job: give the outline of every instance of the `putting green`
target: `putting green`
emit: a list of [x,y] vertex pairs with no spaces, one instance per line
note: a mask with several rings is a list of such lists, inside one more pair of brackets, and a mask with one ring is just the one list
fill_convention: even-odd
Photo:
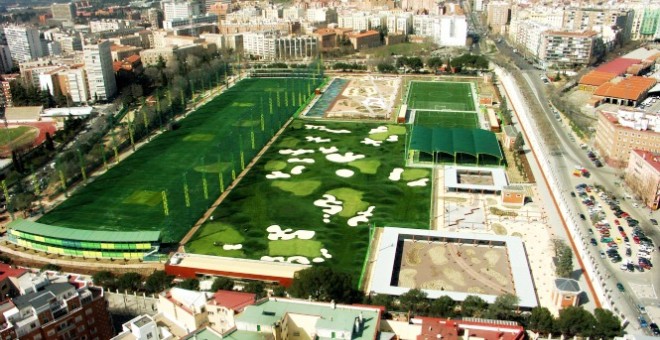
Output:
[[296,138],[291,137],[287,137],[283,139],[278,143],[278,145],[279,147],[284,148],[292,148],[296,147],[299,142],[300,141]]
[[183,141],[196,142],[207,142],[211,141],[215,138],[214,135],[210,134],[204,134],[198,133],[196,134],[191,134],[183,138]]
[[263,168],[267,171],[279,171],[285,169],[287,166],[287,162],[278,160],[270,160]]
[[162,197],[162,193],[158,192],[146,190],[139,190],[133,192],[130,196],[123,200],[122,203],[129,204],[145,205],[152,207],[157,205],[161,203]]
[[320,181],[313,180],[309,180],[291,181],[282,180],[280,181],[273,181],[272,185],[282,190],[293,194],[297,196],[307,196],[311,194],[321,185]]
[[243,236],[235,229],[230,225],[218,222],[209,222],[204,224],[203,232],[201,233],[205,238],[187,246],[187,250],[190,252],[197,252],[204,251],[204,253],[210,253],[218,256],[245,257],[243,250],[224,250],[222,246],[225,244],[242,244],[245,240]]
[[343,210],[337,215],[347,218],[351,217],[356,216],[357,212],[366,210],[369,205],[367,202],[362,201],[363,192],[350,188],[340,188],[326,192],[338,198],[337,199],[343,202]]
[[402,135],[406,134],[406,127],[401,125],[390,125],[389,124],[388,129],[389,134],[396,135]]
[[227,162],[220,162],[218,163],[214,163],[202,165],[194,166],[194,170],[198,172],[209,173],[218,173],[223,172],[231,168],[231,164]]
[[428,178],[429,174],[429,170],[424,169],[406,168],[401,176],[403,180],[407,181],[411,181],[423,178]]
[[321,255],[320,250],[323,246],[321,242],[312,240],[291,239],[293,240],[282,240],[272,241],[268,242],[269,256],[283,256],[287,257],[292,256],[304,256],[309,258],[320,257]]
[[370,174],[372,175],[377,173],[378,167],[379,167],[381,163],[379,160],[375,159],[361,159],[363,160],[359,160],[348,163],[349,165],[354,167],[358,169],[364,174]]

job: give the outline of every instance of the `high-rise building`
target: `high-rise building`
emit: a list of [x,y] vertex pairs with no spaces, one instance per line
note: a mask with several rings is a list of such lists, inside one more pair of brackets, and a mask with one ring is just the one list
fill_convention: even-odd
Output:
[[8,73],[12,70],[13,66],[13,64],[10,50],[8,46],[6,45],[0,45],[0,73]]
[[51,6],[52,19],[59,21],[74,22],[74,17],[75,19],[76,13],[75,6],[71,3],[53,3]]
[[162,28],[163,14],[162,10],[156,8],[152,8],[147,11],[147,17],[152,29],[156,30],[154,29]]
[[39,32],[37,29],[29,27],[12,25],[12,26],[5,27],[5,34],[7,39],[7,43],[14,61],[19,62],[29,61],[45,56],[40,39]]
[[647,151],[633,149],[630,155],[627,168],[625,172],[625,177],[626,183],[631,190],[645,205],[651,209],[656,210],[660,209],[660,154]]
[[171,0],[162,2],[163,13],[165,21],[170,21],[176,19],[186,19],[201,14],[201,7],[199,2],[193,1],[183,1]]
[[487,9],[487,23],[493,33],[499,34],[504,32],[509,19],[510,4],[505,1],[493,1],[488,4]]
[[12,299],[13,306],[8,306],[3,313],[5,325],[0,332],[0,338],[5,339],[109,339],[113,334],[111,322],[102,288],[82,286],[77,286],[69,282],[61,282],[59,283],[51,283],[39,290],[30,292]]
[[93,44],[85,44],[83,48],[84,58],[90,96],[93,100],[107,100],[113,97],[117,91],[115,76],[113,68],[111,52],[111,43],[106,40]]

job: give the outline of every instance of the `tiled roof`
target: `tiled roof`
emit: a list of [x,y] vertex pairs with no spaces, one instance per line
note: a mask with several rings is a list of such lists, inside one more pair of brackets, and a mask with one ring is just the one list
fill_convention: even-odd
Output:
[[594,70],[581,77],[579,83],[580,85],[599,86],[611,80],[617,76],[617,74]]
[[627,78],[616,84],[609,82],[600,86],[595,90],[594,95],[605,97],[633,100],[638,100],[643,93],[653,87],[656,83],[656,79],[650,78],[634,76]]
[[600,72],[613,73],[619,75],[625,74],[628,68],[633,65],[641,62],[641,59],[622,58],[618,58],[596,68],[595,70]]
[[232,310],[239,311],[245,307],[254,303],[256,295],[251,293],[245,293],[236,291],[220,290],[215,293],[213,297],[216,304],[220,305]]

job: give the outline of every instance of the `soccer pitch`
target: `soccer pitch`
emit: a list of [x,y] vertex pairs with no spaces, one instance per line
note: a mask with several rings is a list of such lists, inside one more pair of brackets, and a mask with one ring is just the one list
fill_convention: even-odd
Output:
[[370,226],[396,226],[428,229],[430,215],[431,186],[429,169],[407,168],[404,162],[406,127],[400,125],[324,122],[297,119],[269,149],[231,192],[213,214],[213,219],[206,222],[185,246],[187,252],[231,257],[326,265],[358,277],[363,265],[369,242]]
[[219,195],[242,170],[318,85],[312,79],[292,78],[254,79],[245,79],[180,121],[180,127],[163,133],[102,175],[80,189],[61,204],[41,218],[37,222],[64,227],[110,231],[161,231],[162,243],[178,242]]
[[420,125],[430,127],[457,128],[479,128],[478,119],[476,113],[472,112],[436,111],[418,111],[415,112],[415,125]]
[[406,102],[409,109],[428,110],[470,111],[475,111],[475,107],[472,88],[471,84],[466,82],[440,82],[418,81],[410,81]]

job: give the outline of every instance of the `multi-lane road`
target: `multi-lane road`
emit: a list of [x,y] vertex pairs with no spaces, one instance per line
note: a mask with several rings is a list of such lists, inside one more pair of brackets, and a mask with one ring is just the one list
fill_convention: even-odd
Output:
[[[583,212],[580,200],[571,197],[570,193],[578,183],[599,184],[615,196],[621,198],[621,208],[639,221],[642,228],[647,236],[653,240],[657,247],[660,243],[660,237],[657,227],[653,227],[649,222],[650,218],[659,216],[641,208],[634,208],[631,202],[623,199],[625,195],[624,188],[620,185],[614,184],[622,182],[617,176],[617,171],[609,167],[598,168],[593,165],[586,155],[586,151],[580,148],[580,142],[561,120],[556,119],[546,96],[546,86],[541,79],[542,72],[535,69],[511,48],[504,43],[497,43],[498,51],[508,57],[521,71],[527,83],[517,85],[531,88],[535,98],[530,98],[531,105],[537,105],[545,115],[535,119],[544,119],[548,121],[559,144],[560,151],[547,156],[554,164],[554,169],[560,169],[556,175],[563,186],[562,191],[563,199],[567,200],[574,208],[575,216],[564,216],[577,221],[581,228],[580,233],[586,245],[592,236],[588,231],[593,228],[589,221],[583,221],[576,217],[578,213]],[[660,293],[660,276],[657,272],[660,268],[655,268],[651,271],[630,273],[619,269],[619,264],[613,264],[609,260],[600,258],[598,247],[592,247],[587,250],[595,260],[596,268],[600,273],[605,283],[605,288],[615,311],[631,322],[628,331],[642,332],[637,321],[639,314],[637,304],[657,305],[660,301],[656,298]],[[589,179],[573,177],[571,174],[576,165],[585,167],[592,173]],[[616,285],[617,281],[623,283],[626,288],[626,292],[622,293],[617,290]],[[616,233],[616,226],[610,221],[614,230]],[[607,205],[602,208],[608,210]],[[657,258],[656,251],[653,258]],[[632,258],[635,263],[637,258]]]

